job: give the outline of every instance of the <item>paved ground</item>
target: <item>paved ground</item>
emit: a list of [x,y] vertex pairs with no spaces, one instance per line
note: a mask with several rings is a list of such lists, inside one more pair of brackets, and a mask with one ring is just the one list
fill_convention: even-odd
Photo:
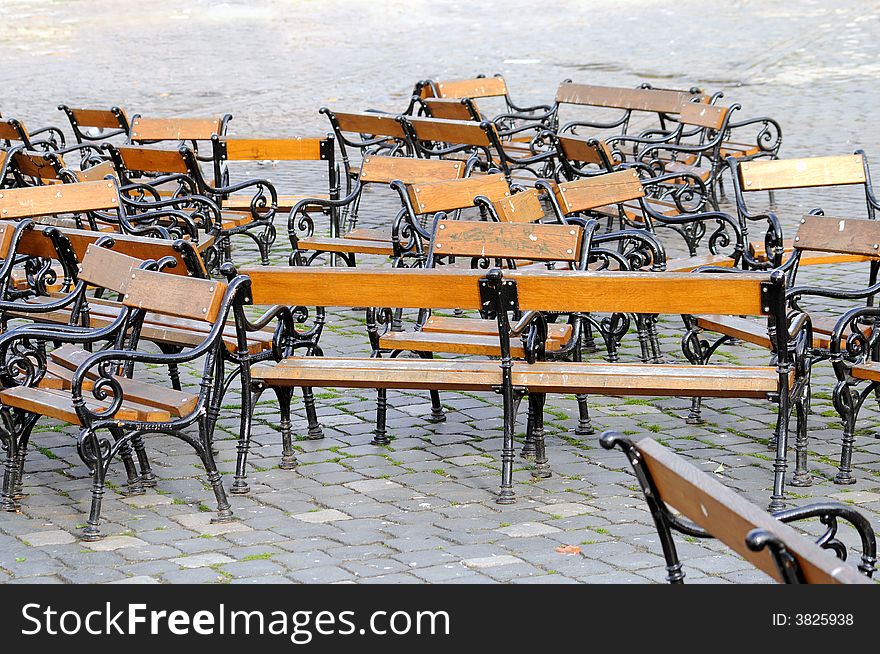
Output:
[[[194,454],[181,442],[158,436],[147,443],[160,483],[149,495],[124,497],[122,472],[114,466],[105,503],[105,540],[89,545],[75,540],[87,510],[89,478],[73,447],[73,429],[48,420],[39,422],[28,461],[22,514],[0,514],[0,580],[10,582],[140,582],[144,583],[361,582],[661,583],[664,564],[649,514],[620,453],[601,450],[595,437],[574,436],[574,399],[553,396],[546,407],[552,478],[534,482],[523,459],[514,472],[519,503],[502,508],[492,501],[499,480],[500,410],[493,395],[445,393],[446,423],[429,423],[427,394],[392,393],[389,420],[394,441],[385,449],[369,445],[374,416],[373,393],[325,391],[317,395],[324,440],[297,440],[299,469],[278,470],[277,406],[268,394],[258,407],[250,469],[251,495],[232,499],[236,523],[209,525],[212,498]],[[19,12],[18,21],[1,21],[0,75],[5,87],[17,89],[2,110],[38,124],[57,119],[51,105],[64,100],[100,105],[123,100],[132,111],[187,115],[232,111],[236,133],[307,133],[324,128],[314,110],[321,102],[344,108],[399,106],[416,78],[501,71],[527,102],[548,97],[560,79],[631,85],[646,78],[670,86],[697,84],[726,91],[730,102],[743,102],[745,115],[773,114],[784,124],[786,156],[848,152],[859,146],[880,153],[880,135],[866,113],[878,67],[876,15],[859,2],[806,3],[795,12],[780,2],[715,7],[709,17],[693,2],[674,12],[652,1],[622,7],[598,2],[588,15],[576,2],[538,13],[512,2],[474,18],[466,34],[449,14],[472,11],[451,3],[399,3],[352,17],[344,2],[299,6],[196,3],[186,10],[160,0],[149,17],[122,14],[109,3],[96,3],[78,14],[51,3],[3,3]],[[766,504],[772,473],[768,440],[774,418],[771,405],[757,401],[707,401],[701,428],[684,424],[687,400],[592,398],[590,404],[596,430],[615,428],[633,436],[652,435],[760,505]],[[829,398],[833,377],[824,364],[815,371],[809,446],[815,485],[789,494],[795,504],[830,498],[855,503],[877,526],[880,521],[880,443],[872,436],[880,421],[876,406],[862,412],[855,459],[858,484],[844,488],[832,484],[841,431]],[[690,583],[739,583],[767,580],[715,543],[678,540]],[[819,205],[847,215],[861,215],[863,204],[855,193],[828,196],[809,192],[777,196],[775,206],[789,227],[805,209]],[[332,313],[322,343],[327,354],[365,354],[368,348],[360,312]],[[231,392],[217,432],[217,444],[228,485],[236,453],[238,393]],[[679,360],[679,323],[672,318],[662,323],[664,355]],[[370,196],[367,224],[378,224],[393,211],[388,195]],[[766,362],[766,352],[738,345],[721,353],[732,362]],[[840,280],[854,268],[812,270],[803,280]],[[622,360],[638,360],[637,340],[631,335],[624,342]],[[532,47],[516,45],[531,29],[545,35]],[[301,403],[295,403],[295,430],[305,433]],[[333,31],[344,24],[360,26],[349,39]],[[424,25],[435,26],[437,40],[420,38]],[[240,247],[237,261],[253,260],[253,251]],[[577,545],[580,554],[557,553],[562,545]],[[283,261],[286,244],[281,238],[274,259]],[[315,173],[304,173],[306,186],[321,182]],[[272,177],[290,183],[286,172],[271,170]],[[621,43],[644,44],[621,53]],[[39,82],[24,70],[41,70]]]

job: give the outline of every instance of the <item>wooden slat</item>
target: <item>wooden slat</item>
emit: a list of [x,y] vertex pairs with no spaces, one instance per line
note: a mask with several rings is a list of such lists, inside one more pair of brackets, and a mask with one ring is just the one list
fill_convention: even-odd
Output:
[[716,480],[649,438],[643,438],[636,444],[663,501],[676,509],[754,565],[778,581],[782,580],[777,568],[768,550],[753,552],[745,545],[745,537],[754,527],[766,530],[782,540],[791,554],[797,559],[805,579],[809,583],[873,583],[852,567],[834,557],[791,527],[780,522]]
[[613,157],[608,147],[605,142],[591,137],[569,136],[563,136],[559,135],[558,139],[565,157],[572,161],[577,161],[590,164],[601,165],[605,164],[599,151],[603,151],[608,161],[613,161]]
[[544,211],[539,199],[539,193],[537,189],[529,189],[507,196],[492,203],[500,221],[512,223],[532,223],[541,220],[544,216]]
[[682,106],[679,119],[682,124],[698,126],[716,130],[720,129],[724,122],[729,108],[723,106],[711,105],[700,103],[688,102]]
[[771,343],[766,322],[762,323],[755,320],[733,316],[709,315],[696,316],[697,324],[700,328],[728,335],[743,341],[751,343],[770,349]]
[[19,141],[21,140],[19,133],[7,120],[0,120],[0,139],[4,140]]
[[88,245],[82,263],[79,278],[92,285],[117,292],[125,292],[133,276],[135,270],[143,261],[110,249],[94,245]]
[[870,381],[880,381],[880,363],[874,362],[865,362],[865,363],[854,365],[851,370],[851,373],[854,378]]
[[435,255],[450,255],[454,256],[523,259],[538,261],[576,261],[579,255],[582,230],[577,226],[554,224],[505,223],[457,220],[443,220],[438,223],[432,246]]
[[[73,424],[79,424],[79,420],[72,403],[71,394],[65,391],[43,388],[14,387],[0,391],[0,402],[6,405],[60,420]],[[113,416],[116,420],[127,420],[153,422],[162,422],[170,420],[170,414],[166,411],[125,402]],[[109,406],[109,402],[98,401],[90,397],[85,397],[86,405],[93,410],[104,410]]]
[[107,129],[117,129],[121,128],[118,118],[111,110],[98,109],[94,109],[70,108],[78,127],[95,127]]
[[436,182],[459,179],[463,177],[465,170],[465,165],[462,161],[431,159],[416,159],[404,157],[392,157],[371,155],[364,158],[359,178],[362,183],[390,183],[394,181],[400,181],[407,184]]
[[319,251],[345,253],[373,254],[387,256],[393,256],[394,252],[393,246],[389,243],[372,240],[363,240],[349,237],[337,238],[310,237],[300,239],[297,246],[300,251]]
[[773,366],[763,366],[695,365],[583,363],[551,362],[538,362],[534,364],[515,363],[513,371],[513,384],[535,392],[616,395],[658,396],[762,398],[778,389],[778,374]]
[[[497,334],[470,334],[421,331],[423,332],[388,332],[380,338],[379,344],[382,349],[459,354],[466,354],[478,356],[501,356],[500,342]],[[511,356],[518,358],[525,358],[525,353],[521,341],[513,341],[510,345]],[[548,341],[547,346],[548,351],[558,350],[563,343],[556,341]]]
[[722,254],[710,255],[699,255],[677,259],[667,260],[665,269],[669,272],[690,272],[697,268],[704,266],[731,268],[735,262],[730,256]]
[[865,184],[866,178],[862,155],[845,155],[794,159],[751,161],[741,163],[739,167],[741,185],[744,191],[756,191],[780,189],[857,184]]
[[9,250],[15,230],[15,224],[8,221],[0,221],[0,259],[4,259],[10,254]]
[[333,112],[341,131],[359,133],[377,136],[386,136],[399,139],[405,139],[405,133],[403,127],[393,115],[370,112]]
[[79,182],[95,181],[102,180],[109,175],[117,179],[117,170],[111,161],[106,161],[81,171],[74,171],[75,176]]
[[507,87],[503,77],[495,76],[491,77],[443,81],[435,83],[440,98],[477,98],[502,96],[507,94]]
[[128,171],[137,172],[168,173],[180,173],[185,174],[190,171],[182,155],[176,150],[161,149],[147,146],[118,146],[117,150],[120,154],[125,167]]
[[[119,233],[112,233],[113,245],[111,250],[139,260],[157,260],[167,257],[172,257],[177,261],[177,265],[163,269],[166,273],[186,276],[190,274],[184,259],[182,249],[186,246],[178,242],[159,238],[142,237]],[[78,260],[83,261],[90,245],[107,235],[106,233],[72,228],[61,228],[63,235],[67,237]],[[201,270],[191,271],[200,274],[204,272],[201,259],[194,256],[194,261],[201,266]]]
[[643,197],[645,192],[638,174],[635,170],[622,170],[615,172],[582,179],[572,182],[564,182],[557,185],[555,189],[555,195],[563,210],[567,214],[596,208],[604,205],[623,202]]
[[135,141],[170,140],[209,140],[213,134],[221,134],[222,118],[154,118],[136,117],[131,123],[131,139]]
[[[494,335],[497,339],[498,331],[498,325],[496,320],[463,318],[459,317],[449,317],[433,315],[425,323],[422,329],[425,332],[443,332],[457,334]],[[548,327],[548,340],[566,342],[571,338],[573,328],[571,324],[556,324],[550,323]]]
[[470,145],[480,147],[490,147],[489,137],[479,123],[472,121],[450,120],[434,118],[427,118],[407,117],[406,119],[413,127],[418,140],[435,141],[459,145]]
[[227,159],[235,161],[251,161],[270,160],[299,161],[322,160],[322,143],[326,143],[326,139],[297,137],[295,138],[251,139],[243,138],[225,138],[221,140],[225,144]]
[[50,181],[57,180],[58,176],[52,163],[49,161],[40,153],[24,151],[16,151],[12,159],[14,167],[22,174],[43,181]]
[[325,387],[421,389],[487,391],[501,383],[501,371],[498,362],[419,360],[412,361],[381,359],[340,359],[300,357],[285,360],[276,365],[258,364],[251,369],[253,379],[260,380],[272,386],[310,386]]
[[452,98],[430,98],[423,101],[428,109],[432,118],[448,119],[453,120],[463,120],[465,121],[474,119],[467,106],[462,103],[460,99]]
[[802,219],[793,243],[794,248],[801,250],[861,255],[872,258],[880,258],[880,222],[866,219],[852,219],[827,216],[805,215]]
[[503,174],[479,175],[464,179],[441,182],[409,184],[409,197],[417,213],[421,214],[434,213],[438,211],[449,211],[474,206],[474,198],[481,195],[487,197],[492,203],[511,196],[510,187]]
[[225,282],[208,279],[186,278],[159,272],[138,269],[132,271],[125,292],[124,304],[159,313],[213,323],[217,318],[227,286]]
[[[166,411],[172,416],[179,417],[189,415],[196,407],[198,403],[198,395],[193,395],[162,386],[155,383],[150,383],[118,376],[113,377],[121,386],[125,400],[130,400],[142,405],[160,409]],[[72,381],[73,374],[80,365],[93,354],[74,345],[68,344],[54,350],[50,354],[51,360],[59,366],[60,370],[56,369],[58,376]],[[98,375],[97,369],[93,368],[89,373],[90,379],[97,379]]]
[[505,271],[504,278],[516,280],[519,305],[522,310],[576,312],[619,312],[670,314],[694,314],[763,315],[761,283],[770,279],[767,274],[755,273],[731,274],[717,273],[689,274],[685,273],[544,271]]
[[649,89],[637,89],[569,83],[559,85],[555,99],[559,103],[642,111],[675,114],[679,113],[684,105],[690,102],[692,94],[685,92]]
[[117,207],[119,202],[117,188],[113,181],[96,181],[82,183],[0,190],[0,219],[10,219],[69,213],[77,213],[98,210],[105,210]]
[[398,308],[477,309],[481,307],[477,281],[485,275],[485,271],[458,270],[454,271],[410,269],[363,269],[253,266],[242,268],[240,272],[251,277],[254,304],[262,305],[282,304],[286,305],[359,307],[364,306],[389,306]]

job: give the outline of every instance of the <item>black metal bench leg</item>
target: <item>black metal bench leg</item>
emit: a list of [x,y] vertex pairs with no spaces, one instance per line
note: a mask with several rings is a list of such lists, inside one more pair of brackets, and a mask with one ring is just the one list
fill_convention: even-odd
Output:
[[545,436],[543,414],[544,405],[546,398],[546,394],[532,393],[528,395],[529,407],[533,414],[533,437],[535,445],[535,466],[531,473],[534,478],[547,478],[551,476],[549,468],[545,445]]
[[[273,389],[278,399],[280,410],[280,421],[279,425],[282,439],[282,454],[279,468],[287,470],[291,470],[296,468],[298,464],[293,446],[292,433],[291,408],[291,403],[293,394],[292,389],[285,387],[274,387]],[[311,389],[307,389],[304,389],[304,396],[306,390],[311,394]]]
[[145,448],[143,436],[139,431],[131,437],[131,445],[138,460],[138,464],[140,469],[140,477],[141,485],[145,487],[155,487],[157,483],[156,475],[153,472]]
[[595,430],[592,424],[589,412],[587,395],[576,395],[576,398],[578,406],[578,414],[579,414],[577,427],[575,429],[575,434],[579,436],[586,436],[594,434]]
[[[250,382],[249,378],[243,376],[242,383],[242,398],[240,431],[237,446],[237,454],[235,474],[230,490],[231,494],[247,494],[250,490],[246,480],[247,474],[247,460],[250,446],[254,407],[265,388],[263,384]],[[208,449],[212,448],[210,442],[216,422],[206,417],[204,427],[208,440]],[[211,454],[213,460],[213,450]]]
[[305,411],[307,419],[307,438],[311,440],[318,440],[324,438],[323,430],[318,420],[315,403],[314,394],[311,387],[302,387]]
[[[432,407],[430,416],[427,420],[437,423],[446,421],[446,417],[440,398],[439,391],[435,390],[431,390],[430,395]],[[420,358],[429,360],[435,358],[431,352],[417,352]]]
[[122,441],[118,451],[127,475],[127,495],[141,495],[145,493],[145,490],[135,465],[132,447],[128,440],[124,440],[125,436],[124,432],[116,427],[108,429],[116,441]]
[[94,431],[86,430],[80,437],[81,453],[87,448],[91,449],[91,456],[94,460],[87,462],[92,468],[91,504],[87,524],[83,531],[82,539],[89,542],[100,540],[102,536],[99,529],[104,487],[106,468],[102,453],[99,439]]
[[375,435],[371,442],[372,445],[384,446],[389,444],[390,440],[387,434],[387,428],[386,424],[387,416],[387,389],[382,388],[377,390],[377,400],[376,423]]
[[854,442],[854,433],[857,414],[857,396],[846,382],[840,381],[835,387],[833,394],[833,401],[843,423],[843,434],[839,469],[834,479],[834,483],[845,485],[852,484],[856,481],[852,474],[852,454]]
[[232,510],[222,483],[222,477],[217,468],[211,446],[211,434],[205,421],[200,419],[199,424],[201,447],[197,450],[205,467],[209,481],[214,492],[217,504],[217,515],[211,519],[211,523],[222,523],[229,522],[234,519]]
[[794,474],[790,485],[797,487],[806,487],[812,485],[812,477],[808,468],[808,453],[807,446],[808,442],[807,421],[808,410],[807,403],[806,395],[797,400],[795,405],[797,426],[795,445],[796,462]]
[[5,511],[15,512],[17,508],[15,500],[15,489],[17,474],[18,459],[17,446],[18,434],[13,432],[8,434],[7,438],[6,457],[2,493],[2,499],[0,499],[0,508]]
[[535,428],[535,421],[534,410],[532,402],[529,402],[527,409],[527,420],[525,437],[523,446],[520,453],[520,456],[526,459],[533,459],[536,454],[536,448],[534,432]]
[[788,394],[783,394],[780,400],[776,432],[776,454],[773,465],[774,476],[773,489],[769,506],[770,511],[785,509],[784,485],[787,466],[787,457],[790,414]]

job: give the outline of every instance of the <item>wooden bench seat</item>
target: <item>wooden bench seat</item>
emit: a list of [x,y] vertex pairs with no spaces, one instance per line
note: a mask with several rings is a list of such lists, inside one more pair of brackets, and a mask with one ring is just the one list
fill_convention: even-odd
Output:
[[390,243],[373,240],[364,240],[346,237],[335,238],[325,237],[306,237],[298,240],[298,249],[302,251],[319,251],[358,254],[372,254],[390,256],[394,256],[394,248]]
[[[327,200],[331,198],[326,193],[322,194],[301,195],[287,195],[279,194],[277,200],[277,211],[288,212],[299,202],[305,199],[320,199]],[[238,211],[249,211],[253,196],[233,194],[223,200],[223,207],[225,210]]]
[[[48,388],[17,386],[0,391],[0,402],[5,405],[25,411],[37,413],[73,424],[81,425],[81,422],[74,408],[70,392]],[[171,418],[169,411],[125,401],[113,417],[120,420],[151,422],[165,422]],[[103,402],[89,398],[85,400],[88,408],[95,410],[105,410],[110,406],[110,402]]]
[[[821,265],[868,261],[874,258],[868,255],[843,252],[836,252],[810,251],[804,250],[800,256],[799,266],[808,265]],[[757,261],[763,262],[768,260],[765,243],[761,241],[753,241],[748,244],[750,249]],[[785,259],[795,251],[795,240],[786,238],[783,242]]]

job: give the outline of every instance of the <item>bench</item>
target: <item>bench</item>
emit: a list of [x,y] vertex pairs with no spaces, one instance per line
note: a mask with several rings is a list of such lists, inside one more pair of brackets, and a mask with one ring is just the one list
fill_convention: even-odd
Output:
[[411,142],[420,156],[445,158],[450,156],[465,155],[476,152],[482,155],[484,169],[495,167],[500,169],[508,179],[512,178],[514,171],[526,171],[535,178],[546,176],[544,164],[552,159],[552,152],[533,152],[528,143],[505,141],[494,124],[488,121],[454,120],[405,116],[398,117],[408,134]]
[[62,103],[57,108],[65,113],[78,144],[82,144],[105,141],[116,136],[123,136],[127,140],[130,135],[130,127],[129,120],[124,109],[115,105],[108,109],[80,108],[74,108]]
[[[200,458],[216,497],[218,512],[213,521],[226,522],[233,517],[212,452],[212,437],[223,394],[222,377],[218,378],[216,362],[223,356],[223,327],[232,313],[238,314],[247,294],[247,278],[235,277],[229,282],[172,275],[150,269],[156,266],[92,244],[83,260],[80,279],[99,287],[119,285],[123,294],[120,313],[109,325],[99,328],[25,325],[0,336],[0,410],[10,430],[6,438],[6,458],[1,507],[13,511],[17,509],[31,429],[42,415],[78,425],[77,451],[92,473],[91,508],[82,539],[90,541],[100,538],[99,524],[106,476],[112,460],[118,455],[126,468],[129,490],[142,494],[144,485],[156,483],[142,443],[147,434],[163,433],[187,442]],[[138,328],[147,313],[202,323],[207,327],[196,345],[174,354],[159,354],[138,350]],[[133,379],[135,365],[177,366],[206,357],[197,395]],[[83,346],[108,343],[110,348],[93,353],[83,350]],[[66,343],[44,357],[41,353],[58,341]],[[198,436],[184,430],[193,425],[198,427]],[[41,385],[48,373],[57,381]],[[138,456],[139,474],[131,450]]]
[[[667,580],[674,585],[683,583],[685,577],[673,537],[674,531],[692,538],[715,538],[780,583],[868,584],[876,568],[876,539],[870,522],[851,506],[830,502],[823,502],[769,514],[651,438],[646,437],[635,442],[615,432],[603,433],[600,443],[606,449],[619,448],[626,456],[634,471],[654,521],[666,562]],[[846,564],[846,546],[836,537],[839,521],[848,523],[858,532],[861,542],[861,557],[857,569]],[[818,517],[826,529],[815,542],[787,524]],[[837,558],[828,555],[829,549]]]
[[[778,190],[815,188],[832,189],[861,186],[865,196],[866,218],[874,219],[880,204],[873,192],[867,160],[862,150],[850,155],[828,156],[788,159],[739,162],[734,158],[727,159],[731,174],[737,210],[743,233],[748,236],[748,223],[775,215],[771,211],[755,208],[752,202],[747,202],[747,197],[756,192],[768,192],[772,195]],[[785,254],[792,251],[792,243],[784,241],[781,233],[774,238],[748,244],[757,262],[766,261],[775,266],[781,265]],[[809,264],[809,258],[803,257],[799,265]],[[809,213],[822,213],[822,208],[815,208]]]
[[[268,386],[493,391],[502,393],[505,423],[502,453],[502,480],[499,502],[513,502],[513,436],[517,402],[527,392],[535,409],[533,430],[536,448],[535,469],[542,472],[548,466],[543,441],[542,399],[547,393],[660,396],[707,396],[733,398],[770,398],[778,405],[777,444],[771,505],[780,509],[783,503],[789,426],[793,402],[801,402],[810,372],[800,361],[802,353],[788,347],[805,325],[786,314],[784,274],[739,274],[604,273],[553,271],[494,271],[397,269],[379,270],[292,267],[282,269],[250,268],[243,271],[251,277],[254,302],[309,306],[370,307],[367,324],[377,324],[378,307],[410,309],[434,309],[493,310],[498,321],[500,361],[291,357],[274,364],[260,364],[252,368],[252,378]],[[535,363],[512,360],[510,338],[534,329],[526,338],[542,340],[547,335],[545,313],[618,312],[622,313],[764,315],[772,329],[777,362],[767,366],[744,366],[595,363],[545,361],[539,347]],[[386,443],[385,404],[377,404],[377,443]],[[507,312],[515,308],[529,318],[511,328]],[[247,442],[240,453],[246,457]]]
[[[327,116],[334,133],[347,179],[355,179],[357,175],[354,165],[349,156],[348,147],[357,150],[363,159],[366,155],[413,156],[413,151],[402,126],[395,115],[376,112],[336,112],[326,107],[321,107],[318,112]],[[358,139],[353,138],[353,134],[358,134]]]

